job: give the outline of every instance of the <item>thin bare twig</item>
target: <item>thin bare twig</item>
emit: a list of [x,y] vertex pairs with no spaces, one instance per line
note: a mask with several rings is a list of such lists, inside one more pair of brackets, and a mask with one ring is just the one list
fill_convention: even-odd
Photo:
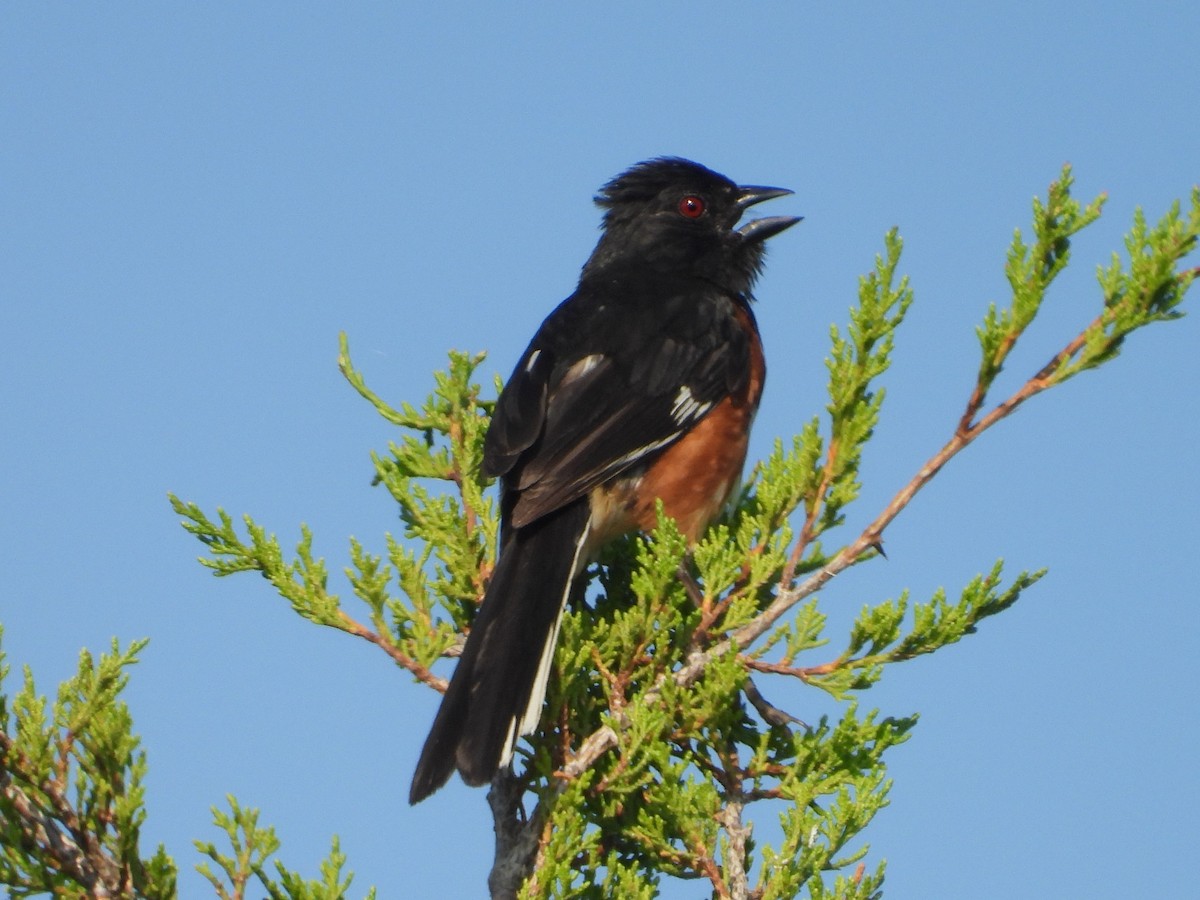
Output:
[[752,669],[766,673],[787,675],[806,681],[814,675],[825,675],[837,670],[847,663],[847,659],[843,658],[827,663],[814,666],[802,667],[793,666],[782,663],[770,662],[741,655],[739,658],[746,667]]
[[807,510],[801,532],[790,554],[780,580],[781,584],[790,585],[794,578],[796,569],[803,557],[805,551],[815,538],[815,524],[822,508],[825,504],[825,498],[833,480],[833,472],[838,446],[838,442],[835,436],[830,441],[828,446],[820,484],[814,493],[812,506]]
[[722,900],[733,900],[733,897],[718,865],[703,840],[696,836],[689,843],[693,855],[689,862],[707,877],[713,887],[713,896]]
[[[448,680],[435,675],[427,668],[399,649],[388,635],[373,631],[353,618],[342,610],[338,608],[337,613],[341,623],[339,628],[347,633],[361,638],[379,647],[400,666],[411,672],[417,679],[444,694],[448,686]],[[458,655],[449,651],[444,655],[451,656]]]

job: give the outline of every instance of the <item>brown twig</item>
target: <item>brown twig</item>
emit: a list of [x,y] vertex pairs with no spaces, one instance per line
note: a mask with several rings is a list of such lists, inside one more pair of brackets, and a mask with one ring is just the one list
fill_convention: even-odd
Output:
[[[447,690],[448,680],[433,674],[429,669],[406,654],[387,635],[376,632],[365,626],[339,608],[338,615],[342,624],[338,627],[345,632],[363,639],[381,648],[400,666],[411,672],[417,679],[443,693]],[[448,653],[444,655],[452,656],[456,654]]]
[[828,663],[806,667],[796,667],[781,663],[777,663],[760,660],[740,655],[739,659],[748,668],[766,673],[788,675],[806,681],[813,676],[825,675],[837,670],[846,664],[847,660],[843,658]]
[[699,836],[693,836],[689,843],[692,854],[689,864],[707,877],[713,887],[713,896],[725,900],[733,900],[731,893],[714,858]]
[[831,438],[827,451],[820,484],[813,496],[811,507],[806,510],[806,515],[800,534],[785,566],[780,580],[780,584],[789,585],[793,582],[796,569],[803,557],[805,551],[815,538],[814,532],[816,521],[825,501],[825,497],[832,483],[834,464],[838,447],[837,438]]

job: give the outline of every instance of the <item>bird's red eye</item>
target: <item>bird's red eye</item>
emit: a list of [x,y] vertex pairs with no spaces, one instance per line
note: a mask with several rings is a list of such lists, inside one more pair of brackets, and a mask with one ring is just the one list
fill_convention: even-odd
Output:
[[680,200],[678,207],[679,213],[685,217],[694,219],[700,217],[705,211],[705,204],[703,199],[695,195],[687,195]]

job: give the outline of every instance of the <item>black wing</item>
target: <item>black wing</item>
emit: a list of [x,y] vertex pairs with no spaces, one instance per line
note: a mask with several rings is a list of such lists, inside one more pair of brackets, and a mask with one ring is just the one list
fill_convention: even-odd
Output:
[[570,502],[677,440],[715,405],[743,386],[748,370],[749,338],[734,316],[734,303],[746,303],[704,283],[697,283],[690,291],[665,295],[651,289],[601,296],[580,290],[553,312],[526,350],[499,399],[485,444],[484,473],[504,476],[512,525],[519,528]]

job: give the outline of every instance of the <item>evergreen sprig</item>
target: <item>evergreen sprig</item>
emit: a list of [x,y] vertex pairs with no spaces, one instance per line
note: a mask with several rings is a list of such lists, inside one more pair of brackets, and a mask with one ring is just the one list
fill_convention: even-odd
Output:
[[123,650],[114,639],[110,652],[96,660],[87,650],[81,652],[77,673],[60,686],[53,705],[37,691],[32,672],[26,667],[22,687],[11,697],[1,689],[9,668],[0,650],[0,884],[7,885],[13,898],[49,894],[74,897],[111,896],[174,897],[176,868],[162,846],[149,858],[139,856],[139,836],[145,820],[143,781],[147,762],[138,737],[132,733],[132,718],[120,695],[128,680],[127,669],[136,663],[146,641],[135,641]]
[[[12,696],[2,689],[9,665],[0,651],[0,882],[12,898],[50,895],[81,900],[98,897],[174,900],[177,896],[177,865],[161,844],[149,858],[140,857],[139,842],[146,816],[143,782],[147,764],[127,706],[120,697],[128,682],[128,672],[148,643],[143,638],[122,649],[114,639],[111,651],[97,659],[83,650],[77,673],[60,685],[53,705],[37,689],[31,672],[26,668],[22,687]],[[231,813],[213,810],[215,824],[227,835],[233,854],[222,852],[213,843],[197,842],[195,847],[218,866],[218,876],[206,862],[197,866],[222,900],[245,900],[253,880],[274,900],[344,900],[352,878],[335,836],[330,856],[320,864],[320,878],[306,879],[274,860],[278,881],[269,876],[265,865],[280,847],[272,828],[257,826],[258,811],[241,807],[236,799],[228,797]]]
[[401,426],[406,433],[390,444],[388,454],[372,454],[376,484],[382,485],[398,503],[403,539],[385,534],[386,554],[371,553],[358,540],[350,540],[350,564],[343,571],[353,595],[367,607],[366,623],[346,612],[340,595],[329,590],[329,575],[324,559],[314,557],[312,533],[304,524],[293,557],[287,558],[277,537],[248,516],[243,517],[244,536],[227,512],[218,508],[215,521],[197,505],[169,495],[173,510],[183,518],[183,526],[206,546],[208,555],[199,561],[218,576],[254,570],[267,579],[298,614],[315,623],[335,628],[375,644],[420,680],[443,689],[446,682],[430,670],[435,660],[455,652],[484,590],[491,566],[489,552],[498,532],[498,518],[480,471],[483,438],[494,402],[480,399],[481,388],[471,380],[484,356],[452,352],[448,370],[435,373],[435,388],[420,410],[406,403],[397,411],[372,392],[350,360],[348,342],[342,335],[338,365],[349,382],[388,421]]
[[[346,859],[337,836],[333,837],[330,854],[319,864],[319,878],[307,879],[271,857],[279,850],[280,842],[272,826],[260,827],[258,823],[259,810],[244,807],[232,796],[228,796],[229,812],[213,807],[213,822],[228,840],[232,853],[227,853],[212,842],[196,841],[195,848],[216,866],[216,871],[205,861],[196,868],[210,882],[219,900],[244,900],[262,889],[271,900],[344,900],[353,880],[353,873],[345,871]],[[267,860],[273,862],[278,881],[268,871]],[[366,895],[366,900],[375,900],[376,892],[372,887]]]
[[[1063,168],[1060,178],[1050,185],[1046,203],[1035,197],[1033,203],[1033,245],[1025,243],[1020,230],[1016,230],[1008,253],[1005,274],[1012,292],[1012,303],[1000,312],[994,303],[990,305],[983,324],[976,329],[981,348],[981,360],[976,389],[968,408],[969,412],[978,409],[1016,343],[1042,307],[1048,288],[1070,261],[1070,238],[1099,218],[1106,198],[1103,194],[1084,208],[1070,193],[1073,182],[1072,168],[1068,165]],[[969,416],[963,419],[969,425]]]
[[895,334],[914,298],[906,276],[895,282],[903,243],[895,228],[885,235],[885,254],[876,257],[874,271],[860,278],[858,304],[850,309],[850,323],[844,338],[836,326],[831,326],[831,351],[826,363],[829,374],[829,438],[821,481],[816,490],[805,497],[806,521],[797,548],[802,552],[813,539],[842,523],[842,510],[858,497],[861,486],[857,478],[863,449],[876,427],[886,392],[873,386],[890,364]]

